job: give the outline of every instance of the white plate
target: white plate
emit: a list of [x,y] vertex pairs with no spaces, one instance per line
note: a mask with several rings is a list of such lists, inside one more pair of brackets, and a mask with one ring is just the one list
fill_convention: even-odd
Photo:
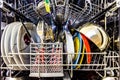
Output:
[[[66,45],[66,52],[68,53],[67,60],[68,58],[67,63],[70,63],[74,57],[74,43],[72,35],[71,36],[70,32],[65,31],[66,42],[65,47]],[[71,54],[73,55],[70,55]]]
[[[29,64],[30,62],[30,56],[28,55],[22,55],[19,53],[29,53],[30,51],[30,44],[28,45],[25,44],[24,40],[24,36],[26,33],[26,32],[23,26],[22,26],[18,29],[17,40],[17,47],[19,55],[20,60],[26,70],[27,69],[29,68],[25,66],[25,64]],[[36,32],[36,26],[34,24],[30,23],[25,23],[25,27],[26,26],[34,41],[35,42],[40,42],[40,39]]]
[[[1,41],[1,56],[6,56],[5,52],[4,48],[5,50],[4,46],[4,43],[6,42],[4,42],[6,31],[9,26],[9,24],[7,25],[6,26],[2,34]],[[3,60],[7,66],[9,63],[6,57],[3,57]]]
[[[7,63],[7,67],[9,64],[16,64],[13,58],[14,57],[8,57],[13,55],[8,54],[11,53],[10,43],[12,31],[13,27],[17,25],[15,24],[18,24],[18,22],[14,22],[10,24],[9,25],[9,26],[6,31],[5,38],[4,40],[6,41],[4,43],[5,53],[7,57],[7,59],[9,63],[8,65]],[[18,66],[14,66],[13,68],[14,70],[18,70],[20,68]]]
[[[17,46],[17,38],[18,30],[22,24],[23,23],[18,22],[20,23],[18,23],[14,26],[12,30],[11,39],[10,46],[12,53],[18,53]],[[20,58],[19,58],[18,54],[16,54],[18,55],[14,54],[12,55],[15,62],[18,66],[20,71],[21,70],[25,67],[23,67],[18,65],[19,64],[21,64]]]

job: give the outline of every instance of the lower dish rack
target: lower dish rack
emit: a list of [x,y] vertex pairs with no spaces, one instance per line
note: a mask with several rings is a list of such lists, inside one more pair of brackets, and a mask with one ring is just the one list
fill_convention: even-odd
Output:
[[[63,77],[64,75],[64,71],[70,71],[72,78],[73,72],[74,70],[85,71],[96,71],[101,77],[105,77],[107,76],[107,72],[113,70],[118,70],[117,76],[118,74],[118,77],[120,73],[119,72],[120,67],[119,62],[120,57],[118,53],[119,52],[113,51],[104,52],[98,53],[84,53],[84,57],[82,61],[81,62],[79,58],[79,62],[76,64],[73,62],[76,61],[72,58],[76,53],[63,53],[63,44],[61,43],[32,43],[30,46],[30,53],[19,53],[20,54],[24,56],[25,55],[29,55],[30,57],[30,64],[24,64],[25,66],[29,66],[28,70],[30,71],[30,76],[33,77]],[[7,69],[13,70],[12,68],[15,66],[23,66],[23,64],[14,64],[11,62],[8,66],[9,68]],[[87,54],[91,54],[92,56],[91,62],[89,65],[87,62],[86,56]],[[13,55],[18,55],[18,53],[14,53],[9,53],[9,58],[13,58],[15,56]],[[98,72],[100,71],[103,71],[104,73],[104,75],[102,75]],[[1,65],[1,69],[4,69],[3,65],[2,67]],[[5,57],[7,56],[3,56],[1,57]],[[70,60],[69,62],[67,61]]]

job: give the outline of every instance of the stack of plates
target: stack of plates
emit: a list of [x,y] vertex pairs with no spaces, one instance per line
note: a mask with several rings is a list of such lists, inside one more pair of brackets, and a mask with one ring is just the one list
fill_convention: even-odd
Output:
[[[77,65],[77,64],[81,64],[86,61],[87,64],[90,64],[91,63],[92,55],[90,54],[84,54],[87,53],[91,53],[91,50],[89,40],[86,36],[78,31],[74,31],[74,34],[72,35],[69,33],[71,32],[65,31],[65,43],[64,48],[66,53],[68,53],[67,59],[66,63],[69,64],[72,62]],[[74,68],[78,69],[81,67],[79,66],[73,66],[73,69],[76,69]]]
[[[6,65],[9,66],[9,64],[15,64],[18,66],[14,66],[13,69],[16,70],[25,70],[29,68],[25,66],[25,64],[29,64],[30,62],[29,55],[21,55],[21,53],[26,53],[30,52],[30,43],[32,42],[30,38],[28,37],[26,32],[21,22],[14,22],[12,23],[7,25],[3,33],[1,40],[1,48],[2,56],[6,56],[4,57],[3,58],[3,59]],[[34,24],[30,23],[24,23],[32,37],[34,42],[40,42],[40,40],[36,32],[36,26]],[[10,55],[9,53],[18,53],[17,55],[15,54]],[[21,63],[24,66],[20,66]],[[8,57],[11,56],[12,56],[12,58]]]
[[70,32],[65,31],[65,41],[66,39],[65,46],[65,53],[66,51],[68,53],[67,60],[68,65],[72,60],[74,57],[74,45],[72,35],[71,36]]
[[[91,63],[92,55],[90,53],[92,53],[91,52],[91,50],[88,38],[83,34],[77,31],[76,30],[73,36],[74,43],[75,53],[76,53],[73,59],[73,64],[83,64],[81,63],[85,62],[86,59],[87,64],[90,64]],[[81,67],[79,66],[74,66],[72,67],[78,69]],[[88,55],[84,53],[89,53]],[[86,55],[86,57],[84,56]]]
[[[73,61],[74,64],[79,64],[79,60],[81,56],[82,47],[83,45],[83,41],[79,32],[76,31],[74,35],[73,36],[74,41],[75,53],[76,53],[74,58]],[[73,66],[73,68],[76,68],[76,66]]]
[[[76,64],[76,65],[77,66],[73,66],[73,69],[78,69],[81,67],[77,65],[77,64],[83,64],[81,63],[87,64],[85,63],[89,64],[91,63],[93,59],[91,58],[93,58],[91,52],[101,51],[105,50],[108,45],[109,41],[109,38],[107,34],[101,26],[91,23],[88,23],[84,25],[78,30],[80,31],[75,30],[71,33],[73,33],[72,36],[66,32],[66,35],[64,36],[68,37],[66,39],[66,44],[67,46],[65,47],[67,51],[65,52],[70,53],[75,52],[77,54],[72,55],[72,57],[68,55],[68,62],[66,63],[70,63],[72,59],[73,64]],[[73,41],[72,38],[70,37],[73,37]],[[73,47],[72,45],[73,43]],[[74,47],[74,51],[73,50]]]

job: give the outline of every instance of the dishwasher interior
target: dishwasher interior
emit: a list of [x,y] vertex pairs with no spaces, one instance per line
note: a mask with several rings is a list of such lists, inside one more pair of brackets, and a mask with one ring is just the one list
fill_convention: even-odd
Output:
[[1,68],[0,66],[1,77],[0,75],[1,80],[59,80],[120,80],[120,32],[120,0],[5,0],[0,1],[0,5],[1,37],[0,62]]

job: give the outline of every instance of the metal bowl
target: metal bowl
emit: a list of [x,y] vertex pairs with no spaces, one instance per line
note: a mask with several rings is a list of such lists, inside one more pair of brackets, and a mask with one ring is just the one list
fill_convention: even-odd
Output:
[[108,45],[109,41],[109,38],[107,34],[104,29],[100,26],[92,23],[87,23],[84,25],[80,28],[79,27],[79,31],[85,35],[87,37],[95,44],[96,44],[96,45],[101,51],[105,50]]

